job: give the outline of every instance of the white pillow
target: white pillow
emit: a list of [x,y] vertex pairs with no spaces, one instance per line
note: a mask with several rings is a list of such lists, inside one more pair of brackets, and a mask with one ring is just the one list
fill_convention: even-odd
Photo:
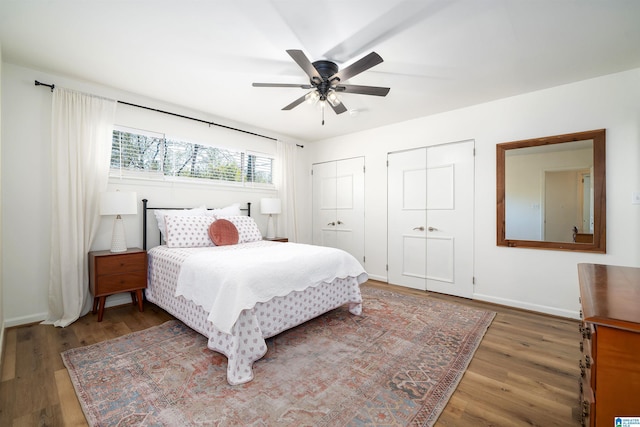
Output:
[[166,245],[171,248],[182,247],[200,247],[215,246],[209,236],[208,230],[210,226],[216,219],[212,217],[203,215],[197,216],[173,216],[169,214],[165,216],[166,232]]
[[233,216],[241,216],[242,214],[240,208],[240,203],[236,203],[223,208],[218,208],[207,211],[207,215],[213,216],[217,218],[225,218]]
[[262,235],[257,225],[252,217],[246,216],[233,216],[225,218],[226,219],[234,224],[238,231],[239,237],[238,243],[244,243],[258,241],[262,240]]
[[201,216],[206,215],[207,210],[205,206],[195,208],[180,210],[182,209],[171,210],[154,210],[155,215],[157,224],[162,236],[162,239],[166,242],[167,238],[165,228],[165,215],[178,216]]

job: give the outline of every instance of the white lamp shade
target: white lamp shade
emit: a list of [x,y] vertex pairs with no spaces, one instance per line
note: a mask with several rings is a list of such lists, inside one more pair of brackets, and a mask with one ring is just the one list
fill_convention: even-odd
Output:
[[117,191],[113,192],[103,192],[100,196],[100,215],[122,215],[137,214],[137,196],[136,192],[124,192]]
[[277,198],[262,198],[260,202],[261,212],[263,214],[281,214],[281,200]]

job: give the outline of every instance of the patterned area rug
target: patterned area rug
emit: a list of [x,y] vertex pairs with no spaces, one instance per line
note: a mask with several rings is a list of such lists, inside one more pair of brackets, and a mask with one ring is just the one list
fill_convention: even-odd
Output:
[[177,321],[170,321],[162,325],[105,342],[66,351],[62,355],[89,424],[94,426],[430,426],[434,424],[458,384],[495,314],[455,304],[363,287],[363,316],[355,316],[342,307],[268,340],[268,353],[254,364],[255,379],[247,384],[231,387],[226,380],[226,357],[206,349],[206,339]]

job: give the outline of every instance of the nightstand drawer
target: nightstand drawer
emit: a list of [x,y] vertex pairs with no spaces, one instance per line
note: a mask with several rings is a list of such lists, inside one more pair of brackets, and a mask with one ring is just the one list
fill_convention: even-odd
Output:
[[134,271],[136,272],[117,274],[113,274],[100,277],[100,281],[96,284],[94,292],[94,297],[105,295],[110,295],[116,293],[126,292],[142,288],[146,288],[146,281],[147,279],[145,271]]
[[96,270],[96,274],[98,276],[111,274],[115,272],[122,273],[139,271],[146,268],[146,252],[138,252],[140,253],[135,253],[123,255],[113,255],[101,257],[95,266]]

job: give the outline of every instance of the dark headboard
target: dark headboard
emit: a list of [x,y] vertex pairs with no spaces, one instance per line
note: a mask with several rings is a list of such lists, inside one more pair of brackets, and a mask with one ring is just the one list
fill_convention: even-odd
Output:
[[[147,216],[149,211],[158,210],[182,210],[186,208],[180,207],[152,207],[148,206],[148,199],[142,199],[143,207],[143,249],[146,250],[147,248],[147,230],[148,220]],[[247,216],[251,216],[251,204],[249,201],[246,208],[240,208],[241,211],[246,211]],[[162,241],[162,237],[159,232],[160,238],[160,244]]]

